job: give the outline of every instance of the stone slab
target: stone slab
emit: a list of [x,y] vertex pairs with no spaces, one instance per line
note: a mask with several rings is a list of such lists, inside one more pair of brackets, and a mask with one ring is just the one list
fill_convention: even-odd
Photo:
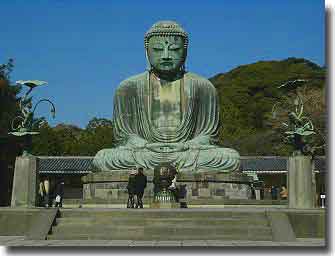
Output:
[[51,208],[49,209],[41,209],[38,213],[34,215],[29,228],[26,235],[27,239],[32,240],[43,240],[47,238],[48,233],[51,229],[53,223],[54,223],[56,216],[58,212],[58,208]]
[[326,233],[326,215],[325,211],[320,211],[316,212],[310,211],[299,212],[295,211],[296,212],[288,212],[288,216],[294,230],[297,238],[301,239],[305,239],[313,237],[314,238],[324,238]]
[[295,156],[289,158],[288,165],[288,193],[289,207],[292,208],[310,209],[315,207],[315,200],[313,184],[313,179],[312,160],[310,156]]
[[179,203],[167,202],[163,203],[157,202],[151,202],[150,204],[150,208],[163,209],[169,209],[176,208],[180,208],[180,204]]
[[292,242],[296,241],[296,236],[293,229],[290,221],[286,212],[268,212],[267,215],[269,219],[271,227],[272,233],[272,240],[277,242]]
[[37,165],[37,158],[33,156],[29,156],[25,157],[17,157],[15,162],[15,166],[13,184],[11,204],[12,207],[32,207],[36,206],[37,193],[38,183],[38,176],[36,167]]
[[[1,236],[0,239],[0,243],[6,246],[10,246],[13,253],[16,249],[15,247],[27,246],[28,247],[88,247],[96,246],[107,247],[176,247],[202,247],[204,246],[192,245],[184,244],[184,241],[179,242],[163,241],[148,241],[114,240],[101,240],[91,241],[71,240],[73,241],[65,240],[52,240],[47,241],[25,240],[21,238],[17,238],[13,240],[3,243],[1,243]],[[206,244],[207,245],[203,247],[285,247],[311,247],[323,249],[326,245],[325,240],[315,239],[310,240],[301,240],[294,242],[283,242],[261,241],[235,241],[205,240]]]

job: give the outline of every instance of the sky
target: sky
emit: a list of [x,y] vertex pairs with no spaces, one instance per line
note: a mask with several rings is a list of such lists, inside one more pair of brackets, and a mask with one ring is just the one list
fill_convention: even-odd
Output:
[[208,78],[220,73],[226,72],[238,66],[264,60],[281,60],[290,57],[306,58],[322,66],[325,66],[325,9],[323,1],[290,0],[272,1],[265,0],[195,1],[180,1],[175,0],[163,1],[84,1],[28,1],[2,0],[0,4],[2,24],[0,30],[0,63],[4,63],[10,58],[15,59],[15,67],[10,80],[46,80],[49,85],[36,88],[33,92],[34,102],[41,98],[48,98],[56,104],[56,118],[52,119],[48,114],[49,106],[41,104],[36,116],[46,116],[51,126],[60,123],[73,124],[84,128],[93,117],[111,118],[113,110],[113,98],[115,90],[121,81],[146,69],[146,62],[143,42],[145,32],[158,20],[174,20],[181,24],[189,34],[190,41],[186,66],[188,70]]

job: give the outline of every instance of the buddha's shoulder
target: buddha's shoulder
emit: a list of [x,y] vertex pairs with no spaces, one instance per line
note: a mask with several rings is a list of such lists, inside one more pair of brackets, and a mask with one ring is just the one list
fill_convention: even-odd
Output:
[[146,80],[147,78],[148,73],[146,72],[142,72],[142,73],[134,75],[122,81],[119,86],[118,89],[122,89],[129,88],[133,87],[133,88],[137,87],[138,84]]
[[187,72],[185,75],[187,79],[193,80],[199,82],[197,83],[201,83],[201,85],[207,86],[211,88],[214,88],[215,89],[214,85],[207,79],[206,78],[199,75],[191,72]]

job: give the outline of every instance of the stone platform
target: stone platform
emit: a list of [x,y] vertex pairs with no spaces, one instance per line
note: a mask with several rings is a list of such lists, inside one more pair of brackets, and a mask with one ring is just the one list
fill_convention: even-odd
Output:
[[[186,201],[190,202],[203,201],[209,201],[214,205],[216,201],[221,205],[223,200],[240,199],[251,199],[251,194],[250,185],[252,181],[252,177],[246,175],[240,172],[228,173],[211,173],[186,171],[178,173],[177,178],[177,185],[186,185]],[[87,202],[91,203],[95,201],[99,203],[119,203],[126,202],[128,197],[127,186],[130,170],[128,171],[100,172],[87,174],[89,175],[82,177],[83,185],[83,203]],[[147,189],[145,189],[144,200],[150,203],[153,199],[153,175],[154,175],[153,171],[147,170],[144,172],[148,179]]]

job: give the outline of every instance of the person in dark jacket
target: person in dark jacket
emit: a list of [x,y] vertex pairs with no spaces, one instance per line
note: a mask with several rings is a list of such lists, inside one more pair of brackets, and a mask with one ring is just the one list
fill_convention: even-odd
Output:
[[278,198],[277,188],[275,186],[271,186],[271,194],[272,200],[277,200]]
[[62,178],[60,178],[57,183],[56,185],[55,192],[55,207],[60,207],[60,208],[62,207],[62,203],[64,195],[64,179]]
[[146,189],[147,181],[147,177],[144,175],[142,166],[139,169],[138,167],[138,172],[136,176],[135,177],[135,188],[137,200],[135,207],[136,208],[141,207],[139,208],[143,208],[143,202],[142,200],[143,196],[145,187]]
[[135,180],[137,172],[134,170],[135,171],[131,171],[131,173],[130,173],[127,186],[128,194],[127,208],[134,208],[134,198],[136,193]]

